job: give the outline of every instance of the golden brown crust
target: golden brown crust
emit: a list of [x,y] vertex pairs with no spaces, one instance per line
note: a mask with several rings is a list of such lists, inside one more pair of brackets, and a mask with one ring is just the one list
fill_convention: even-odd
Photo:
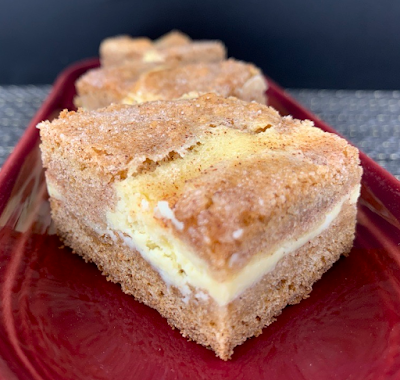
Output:
[[186,62],[194,62],[198,61],[211,62],[222,60],[226,58],[226,51],[224,45],[219,41],[193,41],[187,36],[177,31],[173,31],[154,41],[154,42],[147,38],[142,37],[138,38],[133,38],[125,35],[105,39],[100,46],[100,57],[103,66],[107,67],[140,60],[148,60],[149,54],[159,62],[167,62],[171,61]]
[[154,46],[155,44],[157,48],[162,48],[174,46],[180,46],[190,44],[192,40],[189,36],[177,30],[172,30],[154,41]]
[[152,41],[145,37],[132,38],[132,37],[125,35],[104,39],[100,45],[100,56],[102,60],[102,63],[111,66],[119,63],[125,59],[136,60],[141,60],[146,51],[150,50],[153,46]]
[[78,79],[76,83],[76,88],[78,97],[75,101],[77,106],[87,109],[94,109],[104,107],[113,103],[120,103],[133,87],[143,73],[149,72],[154,69],[160,67],[160,63],[146,63],[137,61],[129,64],[110,67],[106,68],[102,67],[90,70]]
[[[255,101],[265,104],[265,97],[266,83],[259,69],[253,65],[231,59],[230,60],[213,63],[199,63],[179,65],[163,65],[152,63],[145,64],[139,63],[107,68],[98,68],[89,71],[78,80],[76,85],[79,98],[78,104],[86,109],[93,109],[103,107],[113,103],[144,101],[151,100],[170,100],[180,98],[186,94],[193,93],[201,94],[214,92],[225,97],[233,96],[246,101]],[[109,104],[105,103],[107,98]]]
[[[255,255],[261,250],[273,250],[283,241],[300,236],[322,220],[327,212],[360,182],[361,172],[357,150],[338,136],[322,132],[307,121],[301,122],[288,117],[282,118],[274,109],[255,103],[246,103],[233,98],[225,99],[213,94],[208,94],[196,99],[145,103],[139,106],[115,105],[92,112],[64,112],[57,121],[41,123],[43,162],[46,167],[60,155],[73,169],[70,177],[77,176],[76,182],[80,184],[81,168],[92,176],[102,178],[106,183],[116,181],[137,173],[149,163],[156,165],[167,159],[178,159],[215,127],[220,125],[253,134],[262,133],[268,136],[263,153],[220,162],[199,172],[197,176],[185,182],[183,188],[165,199],[184,228],[180,230],[169,220],[160,220],[165,226],[193,249],[218,276],[226,277],[242,268]],[[234,236],[240,230],[240,236]]]
[[216,63],[199,63],[175,66],[157,70],[153,70],[147,73],[141,75],[134,87],[130,91],[130,95],[143,94],[145,98],[147,94],[161,100],[177,99],[190,92],[203,93],[209,93],[214,92],[224,97],[234,96],[245,101],[257,101],[265,104],[265,92],[266,88],[265,81],[262,77],[260,70],[253,65],[231,59]]
[[[289,240],[295,240],[317,226],[331,209],[359,183],[361,174],[356,151],[352,148],[342,147],[354,156],[344,164],[338,164],[344,155],[339,149],[340,143],[335,146],[335,157],[328,157],[324,164],[317,163],[305,155],[306,141],[303,146],[298,151],[288,147],[284,151],[270,152],[261,157],[238,158],[235,162],[221,162],[206,170],[199,176],[186,182],[180,196],[167,199],[174,211],[176,218],[186,226],[176,232],[180,238],[195,249],[196,253],[216,272],[220,278],[240,270],[259,252],[276,251],[282,243]],[[296,135],[300,146],[302,136]],[[235,231],[240,231],[240,237],[235,236]],[[325,146],[330,146],[328,138]]]
[[97,171],[117,176],[123,172],[135,173],[146,160],[159,161],[165,159],[172,151],[184,155],[188,148],[196,144],[201,136],[216,125],[223,125],[227,127],[251,132],[274,125],[277,129],[283,120],[276,110],[260,104],[244,102],[234,98],[225,99],[214,94],[207,94],[195,99],[147,102],[136,106],[122,105],[114,105],[94,111],[62,112],[56,121],[39,123],[38,127],[41,131],[43,143],[60,146],[71,159]]

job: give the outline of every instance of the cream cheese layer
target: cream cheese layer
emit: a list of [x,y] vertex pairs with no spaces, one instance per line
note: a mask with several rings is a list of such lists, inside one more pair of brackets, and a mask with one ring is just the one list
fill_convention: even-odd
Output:
[[47,189],[49,196],[55,199],[59,200],[63,200],[63,197],[59,189],[58,189],[56,185],[54,185],[51,181],[47,179],[46,181]]
[[355,186],[352,191],[335,204],[333,208],[311,229],[303,235],[293,240],[286,241],[275,251],[266,255],[261,252],[255,256],[242,270],[223,282],[219,281],[212,276],[205,262],[192,252],[188,246],[178,239],[157,221],[157,217],[161,216],[170,220],[179,227],[181,222],[177,219],[165,201],[159,201],[154,211],[150,209],[149,203],[141,193],[127,194],[121,183],[117,187],[117,193],[119,200],[115,211],[107,213],[108,233],[115,239],[115,234],[119,235],[128,246],[138,251],[146,261],[150,263],[168,285],[177,286],[186,300],[190,291],[189,285],[196,289],[195,298],[200,293],[203,297],[205,292],[210,296],[221,306],[228,304],[259,280],[267,273],[273,270],[278,262],[286,255],[298,249],[330,227],[345,203],[356,203],[360,192],[360,185]]

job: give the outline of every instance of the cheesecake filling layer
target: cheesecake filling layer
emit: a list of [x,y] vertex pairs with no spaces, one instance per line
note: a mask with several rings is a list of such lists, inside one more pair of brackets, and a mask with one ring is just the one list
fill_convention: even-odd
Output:
[[136,104],[140,104],[146,102],[159,100],[162,98],[158,96],[151,93],[144,93],[140,91],[136,92],[134,92],[128,93],[128,95],[122,99],[121,103],[131,105]]
[[[149,170],[115,183],[114,188],[118,200],[115,209],[108,211],[106,215],[108,230],[111,237],[120,236],[128,246],[138,251],[146,261],[150,263],[168,285],[177,286],[186,298],[188,293],[189,285],[208,294],[221,306],[228,304],[272,269],[284,255],[294,251],[327,229],[340,212],[344,203],[357,200],[359,192],[359,186],[337,203],[304,235],[285,242],[274,252],[258,252],[253,258],[240,272],[233,274],[223,281],[215,278],[207,263],[196,254],[191,248],[176,237],[170,227],[166,227],[164,222],[168,220],[176,230],[182,230],[186,227],[173,213],[174,200],[178,199],[187,182],[219,164],[229,165],[240,162],[242,158],[257,160],[280,159],[285,157],[288,153],[277,149],[272,152],[267,147],[270,142],[277,138],[275,129],[260,125],[261,133],[250,133],[220,126],[210,128],[207,134],[199,137],[197,144],[183,154],[174,151],[170,159],[157,164]],[[232,238],[247,238],[241,236],[244,231],[236,230]],[[296,155],[292,159],[302,163],[303,158]],[[238,258],[233,254],[231,258],[232,265]]]
[[[345,203],[356,203],[360,192],[360,187],[358,184],[353,190],[333,206],[316,225],[305,234],[293,240],[286,241],[275,251],[266,255],[260,252],[240,271],[227,280],[222,282],[213,278],[205,262],[197,256],[186,246],[172,235],[166,228],[156,224],[150,225],[138,218],[133,218],[127,212],[129,205],[125,204],[124,199],[120,200],[116,211],[108,214],[107,218],[109,227],[108,234],[114,239],[118,235],[129,247],[138,251],[146,261],[150,263],[168,285],[172,285],[180,289],[184,300],[188,300],[190,293],[189,285],[196,289],[195,297],[200,299],[199,294],[204,295],[204,291],[214,299],[217,304],[223,306],[228,304],[259,280],[267,273],[273,270],[278,262],[286,255],[298,249],[330,227]],[[149,205],[143,202],[138,194],[137,204],[146,209]],[[170,218],[174,218],[174,215],[167,212]],[[163,209],[167,206],[163,204]]]

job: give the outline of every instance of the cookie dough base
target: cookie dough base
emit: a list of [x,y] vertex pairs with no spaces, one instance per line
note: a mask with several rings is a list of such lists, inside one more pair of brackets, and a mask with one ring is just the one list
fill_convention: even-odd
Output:
[[51,202],[53,218],[60,238],[86,261],[93,261],[108,279],[121,285],[123,291],[156,310],[167,319],[170,325],[179,329],[182,335],[213,350],[223,360],[230,360],[234,348],[250,337],[259,335],[264,327],[272,323],[286,305],[298,303],[310,293],[312,285],[338,260],[341,255],[349,252],[353,243],[355,227],[356,204],[344,203],[341,211],[329,228],[297,250],[285,256],[277,265],[273,271],[267,273],[255,284],[227,305],[221,307],[204,291],[194,288],[188,289],[182,294],[180,290],[166,283],[152,266],[136,251],[128,247],[117,235],[113,239],[108,235],[100,235],[84,224],[66,209],[62,201],[51,198]]

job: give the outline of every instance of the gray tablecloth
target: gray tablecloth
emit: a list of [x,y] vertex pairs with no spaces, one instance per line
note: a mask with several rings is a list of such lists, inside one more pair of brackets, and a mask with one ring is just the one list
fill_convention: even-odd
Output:
[[[400,180],[400,91],[365,91],[290,89],[286,90],[301,103],[347,138]],[[0,86],[0,166],[2,165],[24,131],[30,120],[50,91],[51,85],[41,86]]]

